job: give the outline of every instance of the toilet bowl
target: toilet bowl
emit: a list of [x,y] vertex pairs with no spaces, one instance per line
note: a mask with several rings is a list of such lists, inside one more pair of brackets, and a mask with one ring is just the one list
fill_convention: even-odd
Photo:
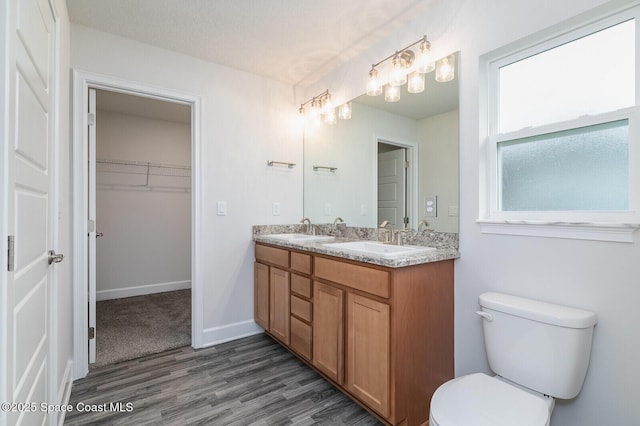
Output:
[[477,373],[459,377],[442,384],[434,393],[431,400],[429,426],[549,426],[556,398],[569,399],[578,396],[585,378],[590,358],[593,330],[598,318],[593,312],[499,293],[489,292],[479,296],[480,312],[488,364],[495,376]]
[[439,387],[432,397],[429,426],[451,426],[455,425],[492,426],[548,426],[554,405],[554,399],[546,396],[528,391],[509,383],[496,376],[491,377],[482,373],[477,373],[460,377],[452,380]]

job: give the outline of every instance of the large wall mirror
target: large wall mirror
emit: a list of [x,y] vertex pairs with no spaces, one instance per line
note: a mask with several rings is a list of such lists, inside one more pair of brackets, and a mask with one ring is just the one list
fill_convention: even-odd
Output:
[[404,227],[417,228],[424,219],[428,222],[428,229],[441,232],[458,232],[458,105],[459,101],[458,76],[449,82],[436,82],[431,72],[426,75],[425,91],[416,95],[409,93],[404,85],[399,102],[385,102],[384,95],[373,97],[362,95],[352,101],[352,115],[350,120],[338,120],[336,124],[306,123],[304,131],[304,215],[314,223],[330,223],[339,216],[350,226],[375,227],[385,220],[391,221],[396,229]]

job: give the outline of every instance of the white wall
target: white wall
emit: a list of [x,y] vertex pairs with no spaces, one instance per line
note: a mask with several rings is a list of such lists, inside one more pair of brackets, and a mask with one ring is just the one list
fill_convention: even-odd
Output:
[[[198,96],[202,98],[202,149],[200,159],[202,172],[201,207],[202,230],[198,237],[201,248],[203,299],[204,309],[204,345],[247,332],[260,331],[253,321],[253,249],[251,225],[259,224],[298,222],[302,217],[302,167],[287,169],[267,167],[267,160],[286,161],[302,164],[302,133],[297,117],[297,108],[294,89],[289,86],[261,77],[72,24],[71,47],[71,63],[74,68]],[[228,215],[216,216],[216,204],[218,200],[227,202]],[[271,216],[273,200],[281,203],[281,216]]]
[[[386,40],[308,90],[309,94],[328,89],[348,99],[364,91],[364,78],[372,63],[427,33],[432,41],[437,57],[460,50],[460,164],[460,258],[455,263],[455,352],[456,376],[476,371],[489,371],[484,350],[480,320],[476,314],[478,295],[490,289],[592,310],[598,314],[599,322],[595,330],[590,368],[581,394],[574,401],[557,401],[552,420],[553,424],[565,426],[638,424],[640,413],[637,397],[640,393],[640,341],[638,337],[640,286],[637,279],[640,275],[640,237],[635,234],[635,242],[631,244],[530,237],[504,236],[481,234],[477,222],[481,192],[479,185],[481,161],[479,124],[479,79],[478,58],[485,53],[547,28],[604,3],[600,0],[561,1],[493,0],[480,2],[468,0],[436,2],[430,12],[419,17],[402,32]],[[345,100],[336,95],[334,99],[337,104]]]
[[[440,232],[458,232],[458,215],[449,208],[457,209],[459,201],[458,186],[458,154],[458,111],[454,110],[417,121],[417,138],[419,145],[419,177],[418,194],[420,219],[426,219],[429,223],[430,227]],[[425,217],[425,197],[437,196],[437,217]]]
[[[148,184],[152,190],[135,188],[130,185],[144,185],[146,177],[143,167],[126,167],[98,164],[96,176],[96,231],[105,234],[96,240],[96,279],[97,301],[187,288],[191,287],[191,181],[190,177],[150,175]],[[109,111],[100,110],[100,95],[98,95],[96,129],[96,153],[98,159],[173,164],[191,166],[191,147],[190,124],[160,120]]]

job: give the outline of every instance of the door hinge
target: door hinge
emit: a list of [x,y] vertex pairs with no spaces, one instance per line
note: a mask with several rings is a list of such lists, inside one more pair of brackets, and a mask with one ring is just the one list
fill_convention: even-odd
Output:
[[9,236],[8,237],[8,254],[7,267],[9,272],[15,271],[14,270],[14,247],[15,237],[11,235]]
[[407,169],[409,168],[410,164],[410,163],[408,160],[404,162],[404,168]]
[[95,328],[93,327],[89,327],[88,332],[88,339],[91,340],[95,338]]
[[409,224],[409,217],[404,217],[403,222],[405,224]]
[[88,125],[91,126],[95,125],[95,114],[91,113],[89,113],[88,116]]

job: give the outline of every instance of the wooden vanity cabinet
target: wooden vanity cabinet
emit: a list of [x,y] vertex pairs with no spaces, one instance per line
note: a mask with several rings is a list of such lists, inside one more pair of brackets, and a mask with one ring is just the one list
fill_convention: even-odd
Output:
[[255,322],[265,330],[269,331],[269,307],[270,303],[269,298],[269,267],[266,265],[255,261],[254,266],[254,316]]
[[346,323],[347,331],[347,342],[346,355],[348,362],[346,387],[351,393],[385,418],[389,416],[390,400],[390,368],[391,364],[390,327],[390,305],[350,292],[347,295],[347,319]]
[[344,384],[344,306],[345,294],[344,290],[318,282],[314,282],[314,309],[315,307],[313,346],[313,365],[324,373],[331,379],[339,384]]
[[262,245],[256,245],[255,253],[256,261],[254,268],[256,275],[254,279],[254,316],[257,324],[261,326],[274,337],[286,345],[290,344],[290,304],[289,300],[290,288],[290,274],[288,270],[290,263],[290,252],[285,249]]
[[269,282],[270,286],[269,299],[270,303],[269,328],[270,333],[279,340],[287,345],[290,343],[290,304],[289,300],[290,288],[289,272],[274,267],[270,267]]
[[[256,298],[262,298],[262,302],[256,301],[256,322],[260,323],[259,314],[264,318],[265,271],[261,263],[267,264],[270,272],[278,268],[290,275],[269,276],[270,296],[275,282],[277,296],[267,309],[285,313],[285,307],[278,303],[284,296],[287,281],[289,292],[290,344],[277,336],[272,327],[266,330],[386,424],[407,426],[428,424],[431,396],[438,386],[453,378],[453,259],[398,268],[388,268],[326,255],[301,253],[256,243]],[[288,269],[264,259],[264,249],[259,247],[283,250],[291,256]]]
[[312,269],[312,257],[308,254],[291,251],[291,277],[290,312],[291,336],[290,347],[307,361],[313,360],[313,327],[314,305],[311,275]]

